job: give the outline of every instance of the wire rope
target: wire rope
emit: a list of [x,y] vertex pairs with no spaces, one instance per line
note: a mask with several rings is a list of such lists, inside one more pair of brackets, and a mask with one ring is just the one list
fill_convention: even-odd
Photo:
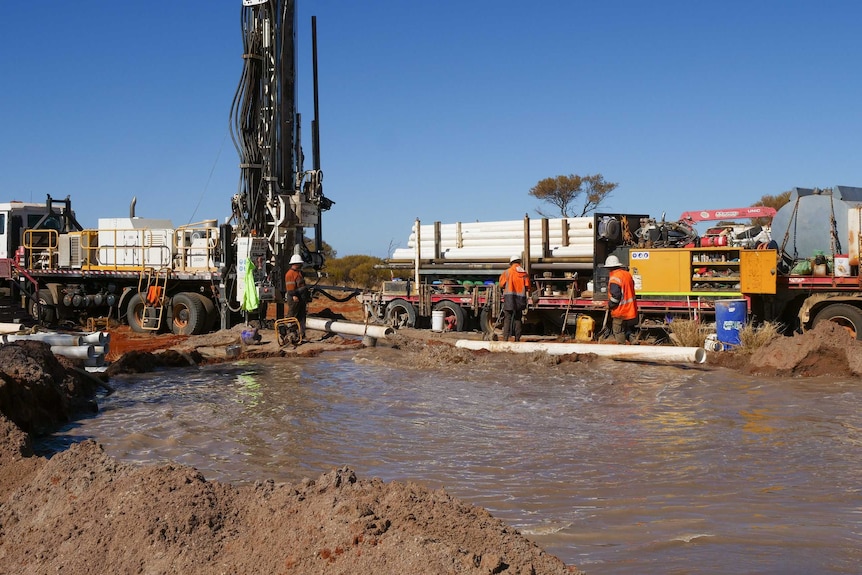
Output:
[[221,154],[228,136],[228,132],[226,131],[221,143],[210,171],[208,177],[202,190],[197,203],[187,223],[187,224],[191,224],[205,196],[210,184]]

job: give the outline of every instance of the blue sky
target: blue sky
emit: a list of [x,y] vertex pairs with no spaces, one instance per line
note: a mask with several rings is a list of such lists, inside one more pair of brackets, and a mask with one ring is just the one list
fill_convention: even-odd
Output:
[[[337,204],[324,215],[324,238],[340,255],[367,254],[385,257],[393,247],[405,247],[413,219],[442,222],[519,219],[542,206],[527,193],[542,178],[564,174],[601,174],[620,185],[602,209],[674,218],[686,210],[739,207],[798,186],[862,185],[862,77],[862,43],[857,39],[862,3],[827,1],[543,1],[399,1],[299,0],[300,99],[307,163],[310,168],[311,72],[310,19],[317,15],[320,84],[321,150],[325,192]],[[71,197],[81,224],[94,228],[99,217],[124,217],[134,196],[139,217],[171,218],[176,224],[228,216],[239,175],[237,154],[228,135],[229,110],[241,70],[240,0],[6,2],[0,26],[0,63],[2,70],[0,149],[0,201]]]

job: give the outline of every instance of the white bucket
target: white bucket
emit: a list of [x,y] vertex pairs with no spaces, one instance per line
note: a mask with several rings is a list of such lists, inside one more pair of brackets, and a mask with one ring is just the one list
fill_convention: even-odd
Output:
[[851,275],[850,262],[849,255],[834,255],[834,275],[837,277],[848,277]]
[[440,332],[444,331],[445,315],[445,311],[441,310],[432,311],[431,321],[431,330],[436,332]]

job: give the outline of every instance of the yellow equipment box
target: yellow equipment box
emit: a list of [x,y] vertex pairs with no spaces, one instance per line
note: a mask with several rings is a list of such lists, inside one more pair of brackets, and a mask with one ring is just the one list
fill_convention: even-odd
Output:
[[658,248],[629,251],[629,267],[635,279],[637,291],[640,296],[665,295],[708,296],[714,297],[735,296],[746,294],[774,294],[776,290],[777,251],[773,250],[749,250],[731,247],[707,247],[703,248]]

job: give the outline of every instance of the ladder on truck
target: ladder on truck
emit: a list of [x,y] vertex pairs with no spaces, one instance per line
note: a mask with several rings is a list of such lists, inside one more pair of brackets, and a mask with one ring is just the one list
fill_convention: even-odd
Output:
[[138,297],[143,298],[143,306],[141,318],[141,328],[148,331],[157,331],[161,328],[163,317],[168,305],[166,290],[167,282],[171,269],[166,267],[156,268],[145,267],[141,271],[138,284]]
[[[576,299],[578,295],[577,288],[577,282],[578,274],[574,273],[568,288],[568,301],[562,319],[561,336],[565,334],[566,328],[570,323],[570,315]],[[572,324],[576,325],[578,314],[572,314]]]

